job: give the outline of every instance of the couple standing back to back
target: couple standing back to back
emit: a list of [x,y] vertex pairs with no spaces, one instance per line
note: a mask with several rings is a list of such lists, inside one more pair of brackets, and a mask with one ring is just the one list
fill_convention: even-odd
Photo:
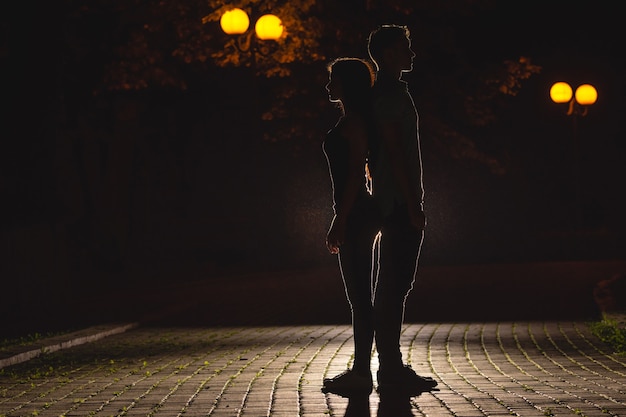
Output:
[[354,345],[354,360],[352,368],[323,382],[323,391],[346,395],[372,393],[373,383],[370,363],[374,340],[378,354],[377,392],[403,392],[413,396],[437,386],[435,379],[418,375],[411,367],[403,363],[400,347],[400,337],[404,316],[405,301],[414,281],[426,222],[423,209],[423,186],[417,112],[405,82],[401,80],[402,73],[411,71],[415,54],[411,48],[410,34],[407,26],[385,25],[373,31],[368,39],[368,51],[376,69],[367,61],[357,58],[339,58],[328,64],[329,80],[327,87],[330,102],[336,102],[341,111],[341,117],[325,138],[323,148],[328,164],[332,185],[335,216],[328,232],[326,244],[331,254],[337,254],[348,301],[351,307]]

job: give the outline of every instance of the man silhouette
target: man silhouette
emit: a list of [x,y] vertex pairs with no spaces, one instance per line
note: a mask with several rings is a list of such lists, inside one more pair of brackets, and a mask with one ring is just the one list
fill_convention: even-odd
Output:
[[402,74],[411,71],[415,54],[411,48],[410,34],[407,27],[396,25],[383,25],[369,35],[368,51],[378,70],[373,93],[374,116],[377,134],[370,144],[369,168],[371,173],[373,194],[383,216],[379,246],[379,264],[374,299],[374,311],[375,339],[379,360],[377,379],[379,392],[403,391],[420,392],[428,390],[438,385],[434,379],[417,375],[409,366],[403,363],[400,347],[400,336],[404,315],[405,300],[411,289],[414,281],[426,223],[423,207],[423,183],[417,112],[406,82],[401,80]]

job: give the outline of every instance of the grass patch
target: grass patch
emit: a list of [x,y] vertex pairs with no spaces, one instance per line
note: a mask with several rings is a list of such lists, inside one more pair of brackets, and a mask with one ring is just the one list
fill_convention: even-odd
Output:
[[13,338],[0,339],[0,352],[14,346],[27,346],[32,345],[46,338],[68,334],[76,330],[72,329],[70,330],[58,331],[54,332],[38,333],[37,332],[29,334],[23,336],[11,337]]
[[612,319],[604,318],[602,321],[590,323],[591,332],[598,337],[604,342],[610,345],[615,354],[626,355],[626,328],[621,327],[619,321]]

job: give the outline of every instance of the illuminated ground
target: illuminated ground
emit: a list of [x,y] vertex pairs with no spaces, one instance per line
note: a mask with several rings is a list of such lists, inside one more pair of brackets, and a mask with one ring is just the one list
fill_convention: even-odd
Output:
[[375,392],[368,397],[349,399],[319,391],[323,376],[336,374],[350,365],[352,349],[351,331],[348,325],[317,325],[205,328],[185,328],[141,327],[5,368],[0,375],[0,415],[7,416],[111,416],[354,416],[481,416],[626,415],[626,359],[616,355],[593,335],[585,323],[566,321],[524,321],[494,323],[413,323],[406,326],[402,338],[405,359],[420,373],[433,376],[439,382],[438,390],[411,397],[381,397]]

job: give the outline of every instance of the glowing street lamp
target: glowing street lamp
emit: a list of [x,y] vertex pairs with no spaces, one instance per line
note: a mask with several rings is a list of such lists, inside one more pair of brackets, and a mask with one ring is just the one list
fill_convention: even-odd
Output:
[[573,91],[571,87],[568,83],[564,82],[557,82],[550,88],[550,96],[552,100],[556,103],[566,103],[570,101],[573,95]]
[[575,96],[575,100],[581,105],[586,106],[594,104],[597,100],[598,95],[596,89],[592,85],[588,84],[583,84],[576,89]]
[[250,24],[250,20],[247,13],[243,10],[238,8],[234,8],[225,12],[220,19],[220,25],[223,31],[229,35],[245,35],[238,38],[237,46],[241,52],[245,52],[249,50],[252,43],[252,36],[254,33],[259,40],[278,40],[282,35],[284,30],[281,19],[272,14],[266,14],[260,17],[256,22],[254,31],[248,31]]
[[574,93],[569,83],[562,82],[556,82],[550,89],[550,98],[556,103],[569,103],[567,115],[573,115],[586,116],[588,109],[588,107],[596,102],[598,97],[597,90],[591,84],[581,84]]
[[248,30],[249,24],[249,18],[246,12],[238,8],[233,9],[225,12],[222,16],[220,20],[220,25],[222,29],[226,34],[233,35],[244,34]]
[[283,28],[281,20],[277,16],[270,14],[265,14],[258,19],[255,26],[255,31],[259,39],[264,40],[278,40],[283,32]]

